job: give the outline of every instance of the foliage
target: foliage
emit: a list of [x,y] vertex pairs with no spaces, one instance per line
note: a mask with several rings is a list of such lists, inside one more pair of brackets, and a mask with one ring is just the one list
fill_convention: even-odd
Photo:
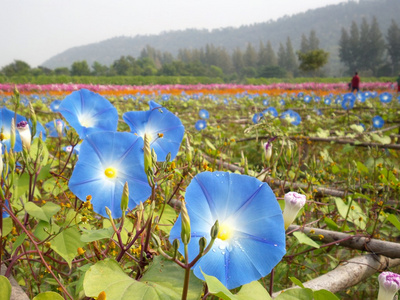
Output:
[[[322,237],[299,231],[285,234],[286,254],[271,274],[243,286],[230,290],[209,274],[204,274],[203,282],[190,271],[197,261],[190,261],[176,240],[169,240],[170,234],[181,235],[171,231],[185,202],[189,205],[192,192],[186,189],[198,174],[225,174],[229,171],[254,177],[271,187],[271,195],[283,207],[283,196],[290,190],[304,194],[308,200],[295,222],[300,225],[329,229],[332,233],[345,232],[349,235],[399,244],[399,197],[400,193],[398,135],[399,101],[387,84],[380,88],[393,96],[387,104],[381,101],[378,92],[368,91],[358,94],[353,109],[344,110],[340,103],[347,94],[342,90],[325,90],[327,85],[313,84],[325,89],[302,90],[294,92],[281,83],[274,93],[267,94],[250,86],[232,86],[226,91],[218,90],[216,85],[191,90],[175,86],[148,86],[133,94],[108,87],[107,99],[118,111],[118,130],[128,135],[129,125],[121,121],[124,113],[130,111],[149,112],[148,102],[155,101],[180,119],[185,128],[184,140],[175,158],[158,162],[153,153],[146,174],[151,192],[147,200],[126,210],[121,206],[122,216],[114,219],[111,213],[100,215],[93,208],[95,199],[74,196],[68,185],[71,175],[79,171],[79,160],[90,154],[62,151],[65,146],[78,146],[81,139],[75,129],[70,127],[57,137],[34,138],[28,152],[26,145],[20,153],[2,147],[0,209],[2,263],[7,264],[6,275],[12,274],[31,298],[42,299],[78,299],[107,297],[111,299],[145,299],[146,295],[156,299],[178,299],[186,290],[188,299],[249,299],[268,298],[270,293],[290,288],[294,283],[299,287],[280,294],[277,299],[351,299],[374,298],[378,291],[377,274],[353,287],[347,287],[334,295],[326,290],[315,291],[304,287],[309,280],[327,273],[343,262],[364,252],[343,246],[340,241],[325,243]],[[46,90],[42,85],[43,93],[15,92],[10,96],[8,91],[1,91],[4,105],[32,122],[48,123],[60,118],[60,114],[52,112],[50,102],[67,96],[66,92]],[[219,230],[210,232],[210,238],[205,241],[192,229],[191,235],[199,240],[199,259],[213,249],[213,237],[222,241]],[[208,110],[207,127],[200,131],[194,129],[201,110]],[[281,115],[290,110],[301,116],[301,123],[295,126]],[[386,122],[380,130],[373,130],[372,119],[376,114],[382,116]],[[225,191],[234,190],[232,197],[238,197],[245,180],[239,181]],[[259,141],[271,141],[272,153],[268,160]],[[8,296],[7,279],[0,277],[0,294]],[[202,186],[209,204],[216,189]],[[264,111],[269,107],[276,108],[279,117],[272,117]],[[204,223],[205,214],[200,214],[190,222]],[[111,133],[103,133],[103,151]],[[255,113],[260,114],[259,122],[255,125],[251,119]],[[12,138],[3,131],[1,137],[3,142]],[[94,147],[93,159],[103,152]],[[307,82],[311,79],[295,78],[292,82]],[[162,109],[153,113],[162,117],[167,112]],[[131,189],[128,194],[136,195],[139,190]],[[250,223],[259,219],[248,217]],[[257,255],[265,255],[264,251],[257,251]],[[307,103],[304,96],[309,96],[311,100]],[[88,144],[92,139],[83,136]],[[331,97],[330,105],[324,102]],[[132,78],[118,77],[124,81]],[[115,154],[111,150],[107,158]],[[263,232],[269,228],[258,228]],[[390,270],[399,272],[398,267]],[[267,79],[254,79],[260,82]]]

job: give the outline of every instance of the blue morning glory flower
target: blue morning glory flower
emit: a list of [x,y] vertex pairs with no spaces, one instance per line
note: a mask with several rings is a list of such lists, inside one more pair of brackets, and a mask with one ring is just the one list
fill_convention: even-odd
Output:
[[284,106],[285,104],[285,100],[283,99],[282,98],[279,102],[280,105]]
[[184,133],[184,127],[179,118],[165,108],[153,101],[149,102],[150,109],[147,111],[132,111],[124,113],[123,116],[124,121],[128,124],[132,133],[134,133],[143,138],[145,133],[150,137],[150,147],[154,150],[157,155],[157,161],[165,161],[167,155],[171,152],[171,161],[176,157],[182,141]]
[[139,137],[131,133],[125,132],[98,132],[87,136],[83,141],[80,148],[79,157],[69,182],[69,188],[81,201],[85,201],[90,194],[94,212],[107,217],[105,209],[106,206],[110,209],[114,218],[118,218],[122,216],[121,205],[121,198],[125,182],[128,182],[130,192],[128,208],[132,209],[142,202],[146,201],[151,193],[151,188],[148,183],[147,176],[144,171],[143,146],[143,140]]
[[207,124],[205,120],[198,120],[195,124],[195,126],[196,130],[200,131],[206,128],[207,126]]
[[332,100],[331,99],[330,97],[326,97],[325,99],[324,97],[324,103],[327,105],[331,105]]
[[253,116],[252,120],[254,124],[258,124],[258,123],[262,118],[263,117],[262,113],[255,113]]
[[[193,268],[194,274],[201,279],[205,279],[200,271],[218,278],[229,290],[259,279],[269,274],[285,253],[285,234],[282,213],[275,196],[270,187],[266,184],[253,177],[225,172],[204,172],[195,176],[187,188],[185,198],[187,210],[190,218],[191,232],[191,239],[188,245],[189,260],[193,259],[199,252],[199,238],[204,237],[210,242],[210,230],[216,221],[219,220],[219,232],[211,250],[197,262]],[[181,238],[181,221],[179,216],[170,233],[170,241]],[[182,242],[179,251],[183,254],[183,247]]]
[[118,113],[115,107],[105,98],[98,94],[82,88],[81,90],[73,92],[62,101],[59,107],[59,111],[67,121],[76,131],[82,139],[89,134],[100,131],[117,131]]
[[[5,145],[6,146],[8,151],[10,150],[10,144],[11,126],[11,122],[12,120],[15,116],[15,112],[3,107],[2,109],[1,107],[0,129],[3,136],[2,137],[3,141],[2,139],[3,149]],[[16,139],[14,149],[14,151],[18,152],[22,151],[22,144],[20,136],[17,130],[16,131]],[[22,121],[26,121],[26,118],[18,114],[16,116],[16,124],[20,123]]]
[[281,114],[281,118],[286,120],[293,125],[299,125],[301,121],[301,119],[300,115],[296,112],[292,110],[289,109]]
[[393,97],[391,93],[385,92],[384,92],[380,94],[379,97],[381,102],[383,103],[387,103],[391,102],[392,98]]
[[315,97],[314,98],[314,102],[319,103],[321,100],[321,98],[317,96]]
[[310,103],[312,99],[312,97],[308,95],[304,96],[304,99],[303,99],[305,103]]
[[268,106],[269,104],[269,100],[268,99],[264,99],[263,102],[262,102],[264,106]]
[[382,117],[380,116],[376,116],[372,119],[373,125],[373,127],[378,128],[378,129],[383,127],[384,123],[385,123]]
[[344,95],[343,96],[343,101],[341,103],[342,108],[346,110],[352,109],[353,108],[355,103],[356,97],[353,93],[348,93]]
[[275,118],[276,117],[278,117],[278,111],[273,107],[269,107],[262,112],[264,116],[265,115],[269,115]]
[[297,95],[298,98],[300,98],[304,96],[304,93],[303,92],[299,92]]
[[51,111],[55,112],[59,112],[59,107],[61,103],[61,100],[54,100],[50,105],[50,107]]
[[199,112],[199,114],[200,118],[205,119],[209,119],[209,112],[205,109],[201,109]]

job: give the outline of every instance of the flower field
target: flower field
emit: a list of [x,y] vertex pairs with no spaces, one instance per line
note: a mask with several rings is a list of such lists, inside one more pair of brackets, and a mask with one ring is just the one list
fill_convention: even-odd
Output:
[[[31,299],[364,299],[389,299],[393,297],[400,285],[400,212],[400,97],[391,83],[372,82],[361,85],[362,93],[349,93],[346,83],[318,83],[255,85],[237,85],[229,84],[126,86],[70,84],[33,85],[0,84],[1,116],[1,197],[0,201],[1,260],[6,276],[13,275]],[[0,276],[0,299],[8,299],[9,280]]]

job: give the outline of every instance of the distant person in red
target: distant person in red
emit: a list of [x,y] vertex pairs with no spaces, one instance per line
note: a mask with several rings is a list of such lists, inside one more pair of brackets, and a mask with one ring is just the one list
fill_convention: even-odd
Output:
[[351,90],[353,93],[355,89],[358,93],[359,91],[360,77],[358,76],[358,72],[355,72],[355,74],[352,79],[351,82],[351,89],[353,90]]

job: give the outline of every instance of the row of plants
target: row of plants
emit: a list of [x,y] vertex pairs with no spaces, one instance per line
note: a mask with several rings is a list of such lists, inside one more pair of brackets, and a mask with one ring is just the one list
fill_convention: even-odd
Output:
[[[56,75],[48,76],[44,75],[36,76],[14,76],[8,77],[0,74],[0,83],[27,84],[29,83],[34,84],[67,84],[71,83],[82,84],[123,85],[139,85],[162,84],[201,84],[224,83],[223,79],[219,78],[187,76],[103,76],[76,76]],[[308,82],[327,83],[346,83],[350,82],[351,77],[331,78],[306,78],[299,77],[286,79],[278,78],[245,78],[239,83],[258,85],[265,85],[284,82],[289,83],[304,83]],[[361,79],[364,82],[380,82],[395,83],[395,77],[382,77],[378,78],[372,77],[366,77]]]

